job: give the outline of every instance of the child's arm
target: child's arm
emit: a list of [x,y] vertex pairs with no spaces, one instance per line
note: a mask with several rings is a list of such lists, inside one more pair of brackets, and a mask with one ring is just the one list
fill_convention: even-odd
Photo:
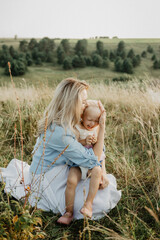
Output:
[[97,136],[93,135],[92,139],[92,143],[93,145],[97,142],[97,138],[99,131],[99,127],[97,127],[96,132],[97,132]]

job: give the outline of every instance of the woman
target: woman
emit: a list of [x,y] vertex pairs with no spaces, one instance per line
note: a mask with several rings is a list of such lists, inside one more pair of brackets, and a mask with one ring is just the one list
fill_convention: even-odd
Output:
[[[31,166],[24,170],[24,187],[27,183],[31,185],[30,200],[31,205],[37,205],[37,207],[46,210],[51,210],[55,213],[59,213],[64,214],[66,210],[66,206],[73,205],[68,196],[65,197],[65,192],[69,168],[73,167],[73,171],[77,171],[77,165],[91,169],[98,169],[100,165],[99,160],[103,150],[103,146],[105,119],[105,112],[101,103],[100,107],[102,112],[99,122],[104,126],[100,129],[97,142],[93,148],[88,149],[84,147],[77,141],[75,125],[79,123],[80,117],[86,104],[88,85],[86,82],[70,78],[69,78],[62,81],[57,87],[52,100],[46,110],[42,119],[38,125],[38,132],[39,136],[33,151],[33,160]],[[84,217],[80,212],[82,207],[84,213],[85,211],[84,196],[83,189],[86,192],[93,203],[93,213],[92,218],[96,219],[101,217],[116,205],[120,198],[121,194],[116,188],[116,179],[111,175],[107,175],[109,181],[110,183],[106,189],[106,176],[105,167],[102,166],[103,170],[101,187],[105,189],[98,191],[98,186],[88,179],[85,181],[80,181],[76,189],[73,193],[75,197],[73,213],[74,218],[79,219]],[[12,195],[17,195],[18,198],[23,195],[17,190],[16,194],[12,187]],[[64,216],[70,220],[66,223],[68,224],[72,220],[72,216]],[[72,185],[75,180],[78,183],[79,179],[79,174],[76,180],[74,176]],[[6,191],[9,191],[9,186],[13,186],[12,182],[11,180]],[[4,176],[9,176],[7,175],[7,170],[4,170]],[[16,169],[20,163],[16,160]],[[13,160],[10,166],[15,164],[15,160]],[[89,188],[89,181],[93,188]],[[29,174],[26,173],[29,169]]]

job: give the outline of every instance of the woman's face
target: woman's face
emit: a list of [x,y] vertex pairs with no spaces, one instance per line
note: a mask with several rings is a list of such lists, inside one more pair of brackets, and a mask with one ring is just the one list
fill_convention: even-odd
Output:
[[87,95],[87,90],[85,89],[83,90],[82,90],[80,94],[81,108],[81,113],[82,115],[84,108],[85,110],[86,105],[86,101],[88,96]]

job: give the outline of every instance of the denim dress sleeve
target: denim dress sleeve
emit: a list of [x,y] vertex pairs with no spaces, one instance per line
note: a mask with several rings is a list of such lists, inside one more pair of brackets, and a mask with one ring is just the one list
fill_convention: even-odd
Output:
[[86,148],[81,144],[77,141],[75,136],[71,131],[67,129],[66,133],[64,129],[64,128],[56,125],[54,129],[53,133],[50,137],[50,140],[48,141],[48,145],[52,148],[63,154],[63,155],[66,159],[66,163],[71,166],[80,166],[85,167],[91,169],[96,166],[100,166],[101,165],[98,161],[98,157],[97,156],[96,157],[92,148],[88,149]]

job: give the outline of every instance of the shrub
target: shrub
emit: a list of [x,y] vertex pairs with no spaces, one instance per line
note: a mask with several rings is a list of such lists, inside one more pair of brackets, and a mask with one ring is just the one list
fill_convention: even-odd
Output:
[[108,68],[109,66],[109,59],[107,58],[106,57],[103,61],[103,65],[101,65],[105,68]]
[[109,53],[107,49],[106,48],[103,52],[103,58],[108,58],[109,57]]
[[38,44],[36,39],[32,38],[29,43],[28,45],[28,49],[32,51],[35,47],[38,47]]
[[149,46],[148,44],[147,51],[149,53],[153,53],[153,49],[150,44]]
[[137,55],[133,57],[132,60],[133,67],[136,67],[140,65],[141,59],[140,55]]
[[72,59],[70,57],[66,57],[63,62],[63,69],[67,70],[72,69]]
[[86,62],[84,56],[80,55],[81,56],[75,55],[72,60],[72,66],[75,68],[82,68],[86,66]]
[[[26,71],[27,67],[26,69],[26,63],[24,59],[21,58],[17,60],[12,60],[11,63],[11,67],[12,75],[14,76],[18,76],[23,75]],[[6,65],[5,72],[6,75],[9,75],[8,66],[9,65]]]
[[155,60],[153,64],[153,68],[156,69],[160,69],[160,60],[158,61],[159,60]]
[[131,60],[128,58],[126,58],[123,62],[123,70],[122,71],[126,73],[131,74],[133,73],[133,66]]
[[44,37],[46,38],[41,39],[38,44],[38,48],[40,52],[41,51],[47,53],[50,51],[53,51],[55,47],[55,43],[54,40],[48,38],[48,37]]
[[123,70],[123,60],[119,57],[117,57],[114,63],[115,69],[115,71],[120,72],[124,71]]
[[87,66],[92,66],[93,63],[92,58],[91,56],[84,56],[85,60]]
[[127,76],[128,77],[124,77],[120,76],[122,77],[117,77],[112,79],[112,81],[117,82],[121,81],[119,82],[121,82],[133,80],[131,78]]
[[101,56],[97,54],[94,54],[92,58],[93,62],[93,65],[97,67],[102,67],[103,65],[103,60]]
[[78,40],[78,41],[75,46],[75,51],[76,55],[82,55],[80,54],[85,55],[87,54],[87,47],[88,43],[86,39],[82,39],[84,40]]
[[22,40],[21,42],[20,40],[19,50],[23,52],[27,52],[28,48],[28,42],[26,40]]
[[155,54],[154,54],[151,59],[153,61],[155,61],[157,59]]
[[32,57],[30,52],[27,52],[26,55],[26,62],[27,66],[31,66],[33,63]]
[[70,44],[68,40],[69,39],[63,39],[60,44],[61,44],[65,53],[68,54],[70,50]]
[[104,49],[103,42],[101,41],[97,41],[96,45],[97,53],[101,56],[103,56],[103,47]]
[[127,55],[127,57],[133,59],[135,56],[134,50],[132,49],[130,49]]
[[65,60],[66,55],[64,51],[62,46],[60,44],[57,49],[57,57],[58,61],[57,59],[58,64],[63,64],[64,58]]
[[141,54],[142,57],[145,58],[147,57],[147,52],[145,51],[144,50]]
[[111,62],[112,61],[113,62],[115,60],[116,56],[115,52],[111,51],[110,52],[109,58]]

